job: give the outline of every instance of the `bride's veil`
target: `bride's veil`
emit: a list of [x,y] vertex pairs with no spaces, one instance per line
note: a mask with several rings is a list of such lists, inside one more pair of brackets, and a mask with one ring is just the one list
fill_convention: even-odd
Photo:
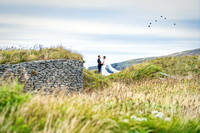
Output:
[[108,65],[109,69],[114,73],[121,72],[115,69],[109,64]]
[[106,64],[109,70],[113,72],[114,73],[121,72],[112,67],[110,63],[107,62]]

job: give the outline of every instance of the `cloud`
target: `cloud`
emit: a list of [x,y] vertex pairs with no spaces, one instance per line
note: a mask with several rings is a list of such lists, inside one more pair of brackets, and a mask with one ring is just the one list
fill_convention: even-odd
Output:
[[[123,25],[99,22],[86,21],[78,20],[71,20],[53,19],[38,17],[33,17],[18,15],[4,15],[0,14],[0,18],[5,18],[0,20],[0,23],[4,24],[17,25],[21,25],[25,27],[32,27],[32,29],[43,30],[60,31],[64,31],[68,33],[85,34],[94,34],[99,35],[97,34],[112,35],[147,35],[163,37],[187,37],[185,38],[191,37],[196,38],[194,37],[199,37],[200,33],[198,30],[194,30],[181,28],[155,27],[153,28],[141,27],[130,25]],[[1,29],[2,34],[6,32],[6,29]]]
[[144,13],[149,14],[149,17],[155,17],[155,15],[162,15],[162,14],[170,17],[173,19],[177,19],[177,18],[181,19],[190,18],[199,18],[200,16],[200,1],[198,0],[16,0],[1,0],[0,2],[1,4],[28,5],[41,6],[46,7],[44,6],[63,8],[61,7],[68,8],[89,8],[96,9],[94,8],[109,9],[127,10],[130,12],[134,12],[136,11],[140,13],[140,14]]

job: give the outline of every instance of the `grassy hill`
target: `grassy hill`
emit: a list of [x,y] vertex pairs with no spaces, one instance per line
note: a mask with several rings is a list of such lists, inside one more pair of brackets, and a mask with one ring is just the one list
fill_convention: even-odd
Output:
[[[149,60],[153,60],[157,58],[168,57],[180,57],[186,55],[200,55],[200,47],[199,49],[189,50],[176,53],[164,56],[156,57],[152,57],[144,58],[134,59],[130,60],[117,63],[110,64],[114,67],[114,68],[118,70],[122,70],[126,68],[127,67],[131,66],[135,64],[138,64],[149,61]],[[97,66],[92,66],[87,69],[89,70],[93,70],[97,69]]]
[[[106,77],[96,73],[96,71],[89,71],[84,68],[84,87],[82,93],[72,93],[66,96],[63,92],[46,96],[42,94],[23,93],[23,84],[21,84],[16,80],[8,80],[0,82],[0,132],[19,133],[44,132],[53,132],[94,133],[99,132],[122,133],[147,133],[151,132],[160,133],[178,133],[176,132],[187,133],[192,132],[196,133],[200,132],[200,114],[199,110],[200,104],[200,58],[199,54],[194,56],[170,57],[159,58],[129,67],[118,73]],[[165,73],[171,76],[165,76],[159,72]]]
[[122,72],[110,75],[109,78],[115,81],[119,81],[129,83],[134,80],[142,79],[157,78],[162,78],[164,77],[160,72],[170,75],[174,77],[181,77],[191,75],[200,75],[200,56],[198,55],[194,56],[190,56],[174,57],[168,57],[158,58],[154,60],[148,61],[144,63],[140,64],[137,64],[123,70]]
[[126,68],[120,72],[105,77],[100,74],[98,74],[96,70],[91,71],[84,69],[84,79],[83,84],[84,82],[84,88],[86,88],[90,90],[97,89],[102,89],[110,85],[114,82],[121,82],[127,84],[132,84],[132,82],[139,81],[149,80],[154,79],[161,79],[171,77],[177,78],[184,77],[192,76],[193,75],[200,76],[200,55],[196,55],[192,56],[172,57],[168,57],[158,58],[154,60],[147,61],[143,63],[130,66],[130,67]]

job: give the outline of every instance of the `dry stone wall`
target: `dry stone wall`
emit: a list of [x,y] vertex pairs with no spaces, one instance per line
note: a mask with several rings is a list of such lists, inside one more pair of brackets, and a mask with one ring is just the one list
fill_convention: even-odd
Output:
[[23,63],[8,65],[10,64],[1,64],[0,67],[0,77],[6,78],[7,76],[11,74],[19,78],[20,81],[25,83],[25,90],[28,91],[38,91],[42,90],[46,92],[52,92],[56,89],[71,91],[75,90],[78,91],[82,88],[83,84],[83,62],[76,60],[66,60],[62,59],[64,60],[43,60],[28,62],[23,62]]

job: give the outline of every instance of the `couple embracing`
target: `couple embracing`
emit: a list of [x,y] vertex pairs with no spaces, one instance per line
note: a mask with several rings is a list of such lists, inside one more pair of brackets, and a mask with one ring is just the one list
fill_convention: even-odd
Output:
[[107,76],[113,73],[115,73],[119,72],[119,71],[113,68],[110,64],[106,63],[106,56],[103,56],[103,60],[101,63],[101,57],[102,56],[98,55],[98,61],[97,59],[98,67],[98,73],[100,73],[105,76]]

